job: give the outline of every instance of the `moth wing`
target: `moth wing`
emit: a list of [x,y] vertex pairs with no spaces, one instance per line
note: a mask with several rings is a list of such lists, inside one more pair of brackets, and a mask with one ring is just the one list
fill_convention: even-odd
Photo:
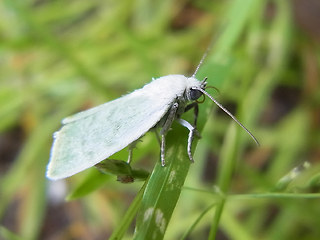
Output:
[[93,166],[99,162],[105,159],[124,148],[142,136],[151,128],[155,126],[168,110],[174,100],[169,98],[155,99],[155,95],[146,94],[142,91],[137,91],[112,101],[74,115],[63,120],[63,126],[59,131],[54,134],[54,142],[51,150],[51,154],[46,176],[51,179],[59,179],[67,177]]

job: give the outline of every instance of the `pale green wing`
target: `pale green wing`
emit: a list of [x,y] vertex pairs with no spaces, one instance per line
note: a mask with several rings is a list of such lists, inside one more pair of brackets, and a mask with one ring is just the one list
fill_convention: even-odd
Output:
[[54,134],[54,142],[52,147],[50,160],[47,172],[47,176],[52,179],[59,179],[67,177],[93,166],[99,162],[105,159],[124,148],[147,132],[150,128],[154,127],[157,123],[166,113],[174,100],[171,98],[161,98],[151,94],[147,94],[143,91],[136,91],[115,100],[85,111],[76,114],[63,120],[64,125],[59,131]]

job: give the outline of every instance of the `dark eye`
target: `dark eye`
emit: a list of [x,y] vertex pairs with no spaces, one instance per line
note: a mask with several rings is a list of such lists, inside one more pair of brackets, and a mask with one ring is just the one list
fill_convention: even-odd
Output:
[[190,89],[189,96],[191,101],[192,100],[197,100],[202,94],[203,93],[196,89]]

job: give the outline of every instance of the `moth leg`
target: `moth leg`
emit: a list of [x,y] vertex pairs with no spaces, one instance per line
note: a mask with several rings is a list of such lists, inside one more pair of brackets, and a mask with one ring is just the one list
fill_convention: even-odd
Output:
[[195,127],[190,124],[190,123],[185,120],[181,119],[177,119],[178,122],[183,126],[189,129],[188,142],[187,147],[187,151],[189,158],[191,162],[194,162],[191,150],[192,148],[192,143],[195,135],[199,136],[199,134]]
[[165,134],[161,135],[161,164],[164,168],[165,164],[165,135],[163,135]]
[[165,145],[165,136],[163,135],[162,134],[160,139],[159,133],[158,131],[154,131],[158,142],[161,147],[160,150],[161,148],[161,165],[164,166],[165,164],[164,160],[165,156],[164,157]]
[[197,122],[199,109],[198,104],[197,102],[194,102],[186,106],[185,111],[186,112],[193,108],[194,110],[194,125],[192,126],[196,127],[197,126]]
[[129,146],[129,150],[128,148],[129,153],[128,154],[128,158],[127,162],[130,166],[130,164],[132,160],[133,147]]
[[137,144],[140,140],[140,138],[136,140],[135,141],[128,145],[128,153],[129,151],[128,156],[128,158],[127,163],[130,164],[132,160],[133,151],[134,147],[135,149]]
[[161,138],[161,165],[164,166],[165,166],[165,136],[169,130],[176,116],[176,113],[179,105],[177,104],[179,103],[174,103],[171,108],[168,116],[160,132]]

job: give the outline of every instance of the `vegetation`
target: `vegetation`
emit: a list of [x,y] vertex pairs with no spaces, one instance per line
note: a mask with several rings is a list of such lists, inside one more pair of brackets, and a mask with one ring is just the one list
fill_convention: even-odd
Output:
[[[320,126],[319,122],[320,90],[319,81],[320,67],[320,7],[315,0],[294,1],[278,0],[261,1],[247,0],[213,1],[143,1],[85,1],[5,0],[0,3],[0,62],[0,239],[228,239],[319,239],[320,155]],[[171,74],[192,75],[208,46],[212,46],[197,75],[198,80],[208,76],[208,84],[219,89],[219,94],[209,87],[208,91],[233,113],[259,139],[261,146],[257,147],[246,133],[208,99],[200,106],[198,128],[202,137],[194,143],[194,165],[188,159],[186,149],[188,131],[175,122],[167,137],[167,167],[161,167],[159,156],[159,145],[153,133],[146,134],[133,153],[133,172],[146,173],[135,169],[141,169],[151,172],[147,180],[126,184],[116,181],[118,174],[104,174],[92,168],[62,181],[51,182],[44,177],[48,162],[53,132],[59,129],[61,119],[74,113],[116,98],[142,86],[153,78]],[[111,157],[117,160],[126,160],[129,152],[125,149]],[[184,115],[185,119],[192,121],[192,112]]]

